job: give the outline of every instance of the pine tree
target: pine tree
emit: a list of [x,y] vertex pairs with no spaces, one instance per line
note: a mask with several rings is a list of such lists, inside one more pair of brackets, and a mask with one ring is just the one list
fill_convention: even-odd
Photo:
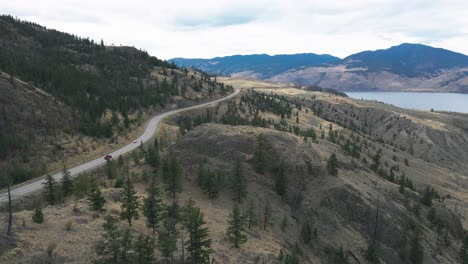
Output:
[[140,234],[134,244],[135,259],[134,260],[135,263],[144,264],[151,264],[156,263],[156,260],[154,254],[154,247],[155,243],[153,238],[149,235],[145,236],[142,234]]
[[102,240],[98,241],[96,247],[96,252],[98,256],[96,263],[122,263],[121,256],[127,254],[122,254],[122,237],[123,233],[118,227],[118,220],[109,215],[105,217],[105,223],[103,224],[104,232],[102,236]]
[[242,165],[240,159],[241,158],[237,158],[234,165],[231,178],[231,188],[234,193],[236,202],[241,202],[243,197],[244,198],[247,194],[247,189],[246,191],[247,185],[246,180],[243,173]]
[[258,221],[256,212],[256,208],[255,203],[253,199],[250,199],[249,204],[246,211],[244,217],[247,223],[247,226],[250,230],[253,226],[258,224]]
[[162,209],[162,202],[160,196],[160,192],[157,185],[156,176],[154,173],[151,179],[150,185],[147,190],[147,196],[143,202],[143,214],[147,220],[147,227],[152,229],[153,234],[155,234],[155,231],[161,219]]
[[177,239],[178,235],[177,224],[180,219],[180,210],[179,206],[176,201],[172,205],[166,206],[162,216],[163,216],[163,224],[161,228],[158,233],[159,248],[161,253],[164,258],[166,263],[173,263],[173,255],[177,248]]
[[169,159],[167,176],[166,179],[166,191],[168,191],[171,195],[174,201],[176,199],[176,195],[177,193],[182,191],[182,169],[180,165],[175,156],[172,155]]
[[38,223],[43,223],[44,219],[44,216],[41,208],[40,207],[36,207],[32,216],[32,218],[33,222]]
[[206,177],[205,161],[199,161],[198,165],[197,174],[197,182],[198,186],[202,187],[204,184]]
[[146,162],[156,169],[159,168],[160,164],[160,158],[158,149],[155,147],[153,147],[149,146],[145,156]]
[[65,164],[63,167],[62,174],[61,185],[62,189],[62,193],[64,197],[71,195],[73,191],[73,183],[71,179],[71,175],[69,170],[67,168]]
[[460,249],[460,256],[461,264],[468,264],[468,234],[465,234],[464,238],[462,242],[462,245]]
[[91,210],[98,211],[102,211],[106,202],[104,198],[101,193],[97,180],[94,178],[92,178],[91,186],[90,186],[88,194],[88,202],[89,200]]
[[336,155],[333,152],[329,158],[327,162],[327,169],[329,174],[335,176],[339,175],[338,174],[338,168],[337,170],[338,163]]
[[258,135],[254,151],[253,161],[254,163],[254,168],[257,173],[263,174],[265,169],[266,161],[264,150],[264,145],[265,143],[263,134],[259,134],[261,135]]
[[123,199],[121,207],[122,212],[121,213],[121,217],[127,220],[129,226],[132,226],[132,219],[136,219],[135,220],[139,219],[139,211],[138,213],[139,205],[139,198],[137,195],[129,176],[127,174],[127,178],[125,183],[123,195]]
[[278,195],[282,196],[286,194],[287,185],[287,181],[285,165],[282,161],[279,166],[276,168],[275,173],[275,191],[276,191]]
[[247,236],[243,233],[245,233],[244,220],[242,216],[239,208],[237,204],[236,204],[233,209],[233,210],[230,215],[228,221],[228,226],[227,230],[226,235],[236,248],[239,248],[241,244],[245,243],[247,240]]
[[379,149],[376,153],[373,158],[373,162],[370,167],[374,172],[377,172],[379,169],[381,164],[380,160],[382,156],[382,149]]
[[56,182],[54,178],[50,175],[47,175],[44,183],[42,183],[44,187],[44,193],[43,191],[44,198],[47,202],[48,204],[53,205],[54,205],[57,199],[57,195],[56,190],[57,192],[56,186]]
[[272,211],[271,204],[269,200],[267,200],[264,207],[263,212],[263,229],[265,230],[270,223],[272,216]]
[[200,209],[196,207],[194,202],[191,198],[187,203],[183,210],[185,215],[183,217],[184,221],[184,225],[189,234],[189,240],[185,244],[187,250],[189,254],[188,262],[200,264],[209,263],[210,259],[209,255],[213,252],[211,248],[211,240],[209,237],[209,232],[208,228],[204,226],[205,222],[203,218],[203,214],[201,213]]

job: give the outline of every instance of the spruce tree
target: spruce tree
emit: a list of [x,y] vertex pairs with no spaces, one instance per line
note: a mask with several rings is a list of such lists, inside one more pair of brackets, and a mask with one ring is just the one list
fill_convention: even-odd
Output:
[[188,263],[206,264],[205,263],[209,264],[210,259],[209,255],[213,252],[211,248],[211,240],[209,237],[209,231],[205,224],[204,218],[199,208],[196,207],[194,202],[191,198],[187,203],[183,210],[184,214],[183,213],[184,226],[189,234],[189,240],[185,244],[187,250],[189,254]]
[[232,173],[231,180],[231,188],[234,193],[235,199],[237,202],[241,202],[243,197],[244,198],[247,194],[247,189],[246,191],[247,186],[246,179],[245,179],[240,158],[238,157],[235,162]]
[[96,179],[92,177],[92,181],[89,189],[88,196],[88,200],[90,204],[90,209],[96,211],[102,211],[106,202],[104,198],[101,193],[100,188]]
[[254,164],[254,168],[257,173],[263,174],[265,169],[266,163],[265,152],[264,147],[265,143],[263,134],[261,134],[257,136],[256,144],[255,144],[253,160]]
[[160,192],[157,183],[155,174],[154,173],[151,179],[150,185],[147,190],[147,196],[143,202],[143,214],[147,220],[147,227],[152,229],[152,233],[155,234],[155,231],[158,226],[161,219],[162,209],[162,202],[160,196]]
[[335,176],[339,175],[338,174],[338,163],[336,155],[333,152],[329,158],[327,162],[327,169],[329,174]]
[[276,191],[278,195],[282,196],[286,194],[287,182],[286,171],[285,166],[283,162],[282,161],[276,169],[274,175],[275,173],[275,191]]
[[233,209],[229,217],[228,222],[228,226],[227,230],[226,235],[231,242],[233,243],[236,248],[239,248],[241,244],[245,243],[247,241],[247,237],[245,234],[244,220],[242,216],[239,208],[237,204],[236,204]]
[[62,189],[62,193],[64,197],[71,195],[73,191],[73,183],[71,179],[71,175],[69,170],[67,168],[65,164],[63,167],[62,174],[61,185]]
[[124,186],[123,199],[121,207],[122,212],[121,213],[121,217],[127,220],[129,226],[132,226],[132,219],[136,219],[135,220],[139,219],[139,211],[138,213],[139,205],[139,198],[137,195],[129,176],[127,174],[127,178]]
[[56,182],[54,178],[50,175],[47,175],[45,180],[46,181],[41,184],[45,187],[42,188],[44,189],[43,194],[45,201],[47,201],[48,204],[53,205],[56,203],[57,199],[57,191]]

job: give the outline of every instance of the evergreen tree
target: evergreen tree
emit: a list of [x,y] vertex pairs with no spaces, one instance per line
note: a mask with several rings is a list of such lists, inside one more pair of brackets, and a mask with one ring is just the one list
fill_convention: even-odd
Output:
[[272,216],[272,211],[271,204],[269,200],[266,200],[266,202],[263,211],[263,229],[265,230],[268,225],[270,223]]
[[115,264],[120,263],[125,263],[124,260],[128,254],[124,251],[128,242],[129,234],[124,237],[124,232],[120,231],[118,225],[118,220],[109,215],[105,217],[105,223],[103,224],[104,232],[102,236],[102,240],[98,241],[96,245],[96,251],[98,258],[94,263],[111,263]]
[[303,225],[301,231],[301,235],[303,240],[305,244],[308,244],[312,239],[312,229],[308,221],[306,221]]
[[45,180],[46,181],[42,183],[44,187],[42,188],[44,189],[43,194],[45,201],[47,201],[48,204],[53,205],[56,203],[58,194],[57,196],[56,182],[54,178],[50,175],[47,175]]
[[202,188],[208,196],[210,198],[216,198],[218,194],[220,187],[221,180],[221,176],[219,172],[208,170],[205,177]]
[[146,162],[156,169],[159,168],[160,164],[160,158],[158,149],[155,147],[149,146],[145,156]]
[[102,211],[106,202],[104,198],[101,193],[97,180],[93,177],[92,180],[89,190],[88,195],[88,202],[89,200],[91,210],[98,211]]
[[247,223],[247,227],[250,229],[255,225],[259,224],[258,223],[258,221],[256,212],[256,208],[255,203],[253,199],[249,199],[249,204],[246,211],[244,217]]
[[204,226],[205,222],[203,218],[203,214],[201,213],[200,209],[196,207],[194,202],[191,198],[187,203],[183,210],[185,215],[183,217],[184,221],[184,225],[189,234],[189,240],[185,244],[187,250],[189,254],[188,262],[191,263],[203,264],[205,263],[209,264],[210,259],[209,255],[213,252],[211,248],[211,240],[209,237],[209,232],[208,228]]
[[245,179],[240,158],[238,157],[235,162],[232,173],[231,180],[231,188],[234,193],[236,202],[241,202],[243,197],[244,198],[247,194],[247,189],[246,191],[247,186],[246,179]]
[[254,150],[253,163],[254,161],[254,168],[257,173],[263,174],[265,169],[266,163],[265,152],[264,147],[265,149],[265,142],[263,134],[259,134],[257,138],[256,143]]
[[140,205],[139,202],[139,198],[137,195],[129,176],[127,174],[127,178],[125,183],[123,195],[123,199],[121,207],[122,212],[121,213],[121,217],[127,220],[129,226],[132,226],[132,219],[136,219],[135,220],[139,219],[139,214],[138,210]]
[[204,184],[206,177],[206,172],[205,165],[206,161],[199,161],[198,165],[197,174],[197,182],[198,186],[202,187]]
[[147,196],[143,202],[143,214],[147,220],[147,227],[152,229],[153,234],[155,234],[155,231],[161,219],[162,209],[162,202],[160,196],[160,192],[157,185],[156,176],[154,173],[151,179],[150,185],[147,190]]
[[247,240],[247,236],[243,233],[245,233],[244,220],[242,216],[239,208],[237,204],[236,204],[233,209],[233,210],[230,215],[228,221],[228,226],[227,230],[226,235],[236,248],[239,248],[241,244],[245,243]]
[[374,156],[372,160],[373,160],[373,162],[370,167],[374,172],[377,172],[379,169],[381,164],[380,160],[382,156],[382,149],[379,149]]
[[44,215],[41,208],[40,207],[36,207],[32,216],[32,218],[33,222],[38,223],[43,223],[44,219]]
[[182,191],[182,169],[178,161],[175,156],[171,155],[171,157],[169,158],[167,175],[166,180],[166,191],[168,191],[174,200],[176,199],[176,195],[177,193]]
[[338,163],[336,155],[333,152],[329,158],[327,162],[327,169],[329,174],[335,176],[339,175],[338,174]]
[[336,251],[334,258],[334,262],[332,263],[339,264],[348,264],[349,262],[346,254],[341,245],[340,248],[340,249]]
[[284,233],[288,225],[288,218],[285,214],[281,222],[281,229]]
[[301,263],[302,251],[299,246],[297,242],[296,242],[293,247],[290,253],[285,257],[284,264],[299,264]]
[[275,191],[276,191],[278,195],[282,196],[286,194],[287,184],[287,179],[285,166],[283,162],[281,162],[275,171]]
[[154,247],[155,243],[153,238],[149,235],[145,236],[141,233],[136,241],[135,240],[134,247],[135,257],[134,261],[135,263],[144,264],[151,264],[156,263],[156,260],[154,254]]
[[462,245],[460,249],[460,256],[461,264],[468,264],[468,234],[465,234],[464,238],[462,242]]
[[73,183],[71,179],[71,175],[66,166],[66,165],[63,166],[62,175],[61,185],[62,189],[62,193],[64,197],[71,195],[73,192]]
[[419,228],[417,228],[414,232],[411,240],[410,249],[410,259],[413,264],[419,264],[423,263],[424,255],[424,249],[421,243],[421,232]]
[[172,206],[167,206],[163,216],[163,229],[159,231],[158,235],[159,247],[161,253],[164,258],[166,263],[173,263],[173,255],[177,248],[177,239],[178,233],[176,227],[177,222],[179,217],[178,212],[179,208],[176,202]]

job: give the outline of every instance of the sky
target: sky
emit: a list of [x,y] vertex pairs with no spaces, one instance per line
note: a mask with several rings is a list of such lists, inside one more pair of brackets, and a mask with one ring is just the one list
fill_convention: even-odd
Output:
[[90,38],[99,41],[103,39],[107,45],[125,45],[147,50],[150,54],[159,58],[168,59],[176,57],[195,58],[208,58],[238,54],[284,54],[303,53],[330,54],[342,58],[357,52],[387,48],[403,43],[420,43],[468,54],[468,1],[464,0],[254,0],[201,0],[197,1],[183,0],[137,0],[127,1],[115,0],[111,1],[103,0],[0,0],[0,12],[38,23],[47,27]]

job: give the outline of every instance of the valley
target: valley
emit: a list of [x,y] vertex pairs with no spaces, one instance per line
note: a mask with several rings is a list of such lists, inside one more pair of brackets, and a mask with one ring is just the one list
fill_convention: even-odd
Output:
[[[68,26],[93,35],[88,37],[63,32],[10,15],[0,15],[0,234],[0,263],[191,264],[385,264],[437,264],[468,263],[468,110],[464,111],[468,82],[468,55],[420,44],[405,43],[388,48],[360,52],[340,58],[327,54],[306,53],[270,55],[262,54],[224,56],[211,59],[163,59],[153,56],[144,48],[134,48],[133,43],[152,48],[168,58],[183,44],[180,54],[244,54],[258,49],[301,52],[304,45],[335,50],[329,23],[321,23],[328,37],[312,41],[300,30],[312,30],[316,21],[299,12],[276,16],[289,6],[272,3],[254,12],[229,6],[246,17],[223,10],[225,2],[210,6],[210,14],[187,3],[171,2],[168,9],[161,3],[140,14],[140,3],[125,7],[125,13],[119,13],[120,2],[108,7],[95,18],[66,11],[70,3],[53,20],[68,19],[51,25]],[[297,23],[273,43],[265,39],[287,25],[288,18],[307,18],[307,23]],[[237,40],[233,37],[252,23],[255,31]],[[340,13],[341,8],[332,7],[309,16],[323,18],[324,13]],[[343,51],[355,50],[353,42],[343,41]],[[388,43],[403,39],[376,34]],[[262,41],[257,48],[248,47],[259,35]],[[268,28],[262,27],[272,16],[276,24]],[[111,39],[96,39],[96,31]],[[359,47],[370,44],[359,38]],[[229,46],[218,49],[226,40]]]

